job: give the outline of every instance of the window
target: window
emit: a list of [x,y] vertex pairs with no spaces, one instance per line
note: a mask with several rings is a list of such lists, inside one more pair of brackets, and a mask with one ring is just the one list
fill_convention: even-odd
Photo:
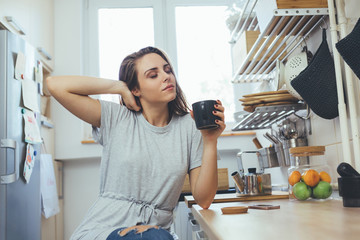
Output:
[[[228,42],[229,32],[225,24],[225,10],[229,3],[225,1],[204,0],[200,1],[180,0],[130,0],[124,1],[108,0],[104,1],[98,0],[89,0],[88,21],[88,36],[84,39],[89,39],[88,48],[89,54],[85,57],[88,61],[88,74],[116,80],[118,76],[119,67],[122,60],[126,55],[143,47],[151,45],[162,48],[169,54],[175,69],[179,83],[183,90],[190,105],[196,101],[206,99],[221,99],[226,108],[226,121],[233,121],[233,113],[235,109],[233,89],[231,82],[231,59],[230,46]],[[118,101],[118,96],[100,96],[104,99]]]
[[220,99],[226,107],[226,121],[233,120],[233,113],[235,109],[234,102],[234,96],[231,80],[232,67],[231,63],[230,46],[228,39],[229,32],[225,24],[224,17],[226,6],[199,6],[185,7],[181,6],[175,8],[177,53],[178,73],[179,82],[186,95],[187,99],[190,103],[205,99]]
[[[154,46],[154,37],[153,8],[106,8],[98,10],[98,21],[99,25],[98,29],[99,35],[99,78],[118,79],[119,67],[123,59],[129,54],[136,51],[145,46]],[[113,95],[102,95],[101,98],[107,100],[118,101],[118,97]]]

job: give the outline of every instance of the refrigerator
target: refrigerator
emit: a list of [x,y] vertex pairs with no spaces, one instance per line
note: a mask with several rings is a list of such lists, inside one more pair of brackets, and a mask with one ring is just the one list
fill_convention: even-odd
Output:
[[[15,79],[15,70],[16,58],[21,51],[26,57],[26,69],[28,75],[34,78],[35,72],[34,67],[37,62],[37,54],[34,47],[29,44],[21,37],[6,30],[0,30],[0,146],[0,240],[17,240],[21,239],[34,240],[41,240],[41,205],[40,182],[40,145],[33,145],[36,153],[33,169],[30,180],[27,184],[23,176],[26,148],[26,143],[24,140],[24,122],[22,114],[23,105],[21,80]],[[40,115],[37,113],[36,122],[40,127]],[[37,101],[40,102],[40,94]]]

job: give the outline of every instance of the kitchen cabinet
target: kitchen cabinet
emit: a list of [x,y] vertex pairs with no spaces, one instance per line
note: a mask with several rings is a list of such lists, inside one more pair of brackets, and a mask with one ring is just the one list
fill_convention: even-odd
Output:
[[[42,215],[42,240],[63,240],[63,234],[64,230],[63,223],[63,210],[62,187],[63,189],[62,182],[62,177],[63,173],[62,171],[63,167],[61,162],[53,161],[54,170],[59,199],[59,204],[60,212],[54,216],[50,217],[47,219]],[[51,154],[54,158],[55,149],[54,138],[54,129],[45,126],[41,126],[41,134],[43,138],[47,153]]]
[[180,201],[177,205],[177,206],[174,212],[174,220],[173,227],[174,231],[180,239],[187,240],[191,240],[191,227],[189,223],[190,218],[190,214],[192,217],[191,210],[186,205],[184,201]]
[[[62,240],[64,239],[63,235],[64,231],[63,222],[63,209],[62,188],[63,190],[62,181],[62,177],[63,173],[62,171],[63,167],[61,162],[53,161],[54,170],[59,199],[59,204],[60,212],[54,216],[50,217],[47,219],[42,215],[42,223],[41,227],[42,233],[42,240]],[[41,130],[41,134],[43,138],[47,153],[51,154],[54,158],[55,151],[54,136],[54,129],[42,125]]]
[[54,0],[34,0],[30,1],[26,0],[14,0],[10,1],[6,0],[0,0],[0,17],[1,25],[13,32],[18,33],[11,24],[8,23],[5,18],[7,16],[11,16],[19,26],[23,29],[26,34],[22,37],[36,48],[40,48],[51,56],[53,59],[48,59],[42,53],[40,55],[43,62],[49,69],[53,69],[54,60]]

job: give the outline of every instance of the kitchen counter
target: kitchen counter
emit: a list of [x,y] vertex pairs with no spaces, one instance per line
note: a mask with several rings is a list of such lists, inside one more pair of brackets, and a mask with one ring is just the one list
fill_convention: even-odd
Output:
[[[213,203],[209,209],[204,210],[198,205],[192,205],[192,213],[210,240],[260,239],[348,239],[360,239],[360,229],[359,225],[360,219],[360,208],[347,208],[343,207],[341,198],[336,199],[321,201],[310,200],[306,201],[297,201],[284,199],[240,202]],[[240,214],[232,214],[224,215],[221,211],[221,207],[238,206],[246,206],[255,204],[263,204],[280,205],[280,209],[264,210],[248,209],[248,213]]]
[[[237,197],[235,191],[226,193],[216,194],[212,203],[236,202],[253,201],[269,200],[278,199],[287,199],[290,197],[289,196],[288,192],[278,191],[272,191],[272,195],[252,196],[247,196]],[[185,201],[185,204],[191,209],[192,205],[196,204],[194,197],[191,195],[189,195],[184,197]]]
[[[192,194],[191,192],[183,192],[185,193],[181,193],[178,201],[186,201],[187,206],[190,208],[191,208],[191,205],[195,204],[195,200],[193,199]],[[235,194],[236,191],[235,188],[230,188],[226,190],[219,190],[215,193],[218,195],[223,194]]]

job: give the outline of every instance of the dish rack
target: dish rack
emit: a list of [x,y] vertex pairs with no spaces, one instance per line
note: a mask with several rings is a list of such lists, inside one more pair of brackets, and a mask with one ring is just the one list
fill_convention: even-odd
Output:
[[[272,17],[262,32],[261,32],[246,56],[238,66],[234,66],[234,74],[232,79],[232,83],[243,83],[267,81],[274,79],[276,62],[279,61],[283,63],[291,54],[306,38],[313,30],[320,27],[329,13],[328,8],[304,8],[300,9],[274,9],[272,13]],[[231,35],[230,43],[235,44],[241,35],[246,31],[257,29],[259,24],[254,10],[258,1],[256,0],[249,0],[243,5],[242,13]]]
[[246,112],[238,112],[234,114],[234,116],[238,123],[232,128],[232,131],[245,131],[245,130],[249,131],[259,129],[271,128],[271,125],[295,113],[300,110],[304,110],[307,109],[307,105],[303,103],[298,103],[294,104],[289,104],[283,105],[269,106],[257,107],[254,112],[250,113]]

